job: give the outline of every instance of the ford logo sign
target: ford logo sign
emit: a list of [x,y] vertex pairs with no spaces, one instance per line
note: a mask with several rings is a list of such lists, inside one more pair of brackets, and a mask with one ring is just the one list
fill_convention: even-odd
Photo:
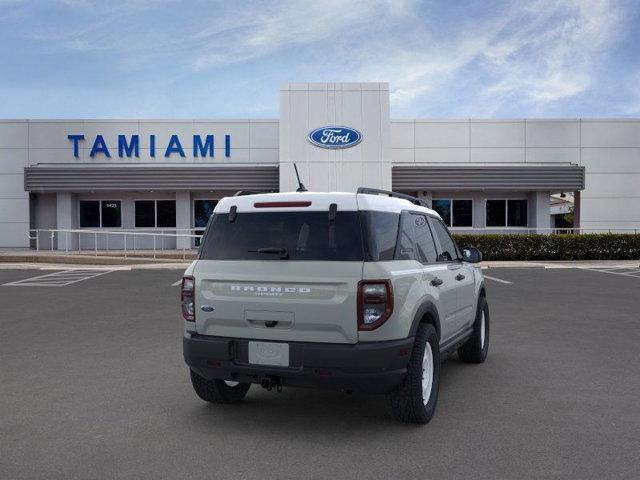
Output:
[[333,149],[338,149],[351,147],[356,145],[362,141],[362,134],[358,131],[349,127],[339,126],[326,126],[315,129],[309,133],[308,138],[311,143],[319,147]]

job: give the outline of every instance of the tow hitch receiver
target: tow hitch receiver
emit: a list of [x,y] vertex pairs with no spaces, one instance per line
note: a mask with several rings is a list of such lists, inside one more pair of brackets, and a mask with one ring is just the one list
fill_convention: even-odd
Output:
[[283,385],[282,378],[273,376],[269,376],[261,378],[261,386],[270,392],[275,386],[277,392],[281,392]]

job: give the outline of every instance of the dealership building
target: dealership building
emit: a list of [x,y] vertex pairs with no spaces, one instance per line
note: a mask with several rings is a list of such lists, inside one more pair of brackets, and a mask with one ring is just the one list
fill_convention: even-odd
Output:
[[[36,229],[96,231],[191,232],[204,227],[217,199],[243,191],[293,191],[297,186],[293,164],[297,164],[303,183],[313,191],[353,191],[362,186],[393,190],[421,197],[439,211],[454,231],[508,232],[548,232],[554,225],[551,197],[574,200],[563,212],[573,210],[575,227],[604,231],[640,229],[640,119],[529,119],[505,120],[449,119],[391,119],[389,109],[389,88],[387,83],[290,83],[280,89],[280,119],[104,120],[0,120],[0,247],[29,247],[29,232]],[[101,236],[59,234],[42,239],[41,248],[64,248],[103,248],[124,248],[125,235]],[[162,248],[189,248],[194,240],[188,237],[162,238]],[[151,238],[138,238],[138,248],[150,247]]]

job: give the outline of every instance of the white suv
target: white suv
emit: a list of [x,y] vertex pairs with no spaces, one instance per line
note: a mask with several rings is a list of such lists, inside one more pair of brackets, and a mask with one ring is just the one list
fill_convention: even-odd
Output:
[[441,360],[456,349],[461,360],[478,364],[486,359],[489,340],[489,313],[481,270],[473,265],[481,260],[480,252],[471,246],[460,251],[437,213],[423,205],[419,199],[391,192],[362,188],[356,193],[279,193],[226,197],[218,203],[206,229],[197,258],[186,271],[180,291],[185,330],[183,346],[194,389],[202,399],[215,403],[240,402],[254,382],[268,389],[290,386],[334,388],[340,390],[387,394],[394,417],[405,422],[427,423],[433,416],[437,400]]

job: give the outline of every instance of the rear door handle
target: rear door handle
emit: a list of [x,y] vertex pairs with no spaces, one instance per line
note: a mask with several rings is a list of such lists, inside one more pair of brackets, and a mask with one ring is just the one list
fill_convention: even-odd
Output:
[[439,278],[436,277],[430,282],[432,286],[439,286],[443,284],[443,280],[442,280]]
[[460,273],[460,275],[459,273],[456,277],[455,276],[456,280],[461,281],[465,278],[465,275],[464,275]]

